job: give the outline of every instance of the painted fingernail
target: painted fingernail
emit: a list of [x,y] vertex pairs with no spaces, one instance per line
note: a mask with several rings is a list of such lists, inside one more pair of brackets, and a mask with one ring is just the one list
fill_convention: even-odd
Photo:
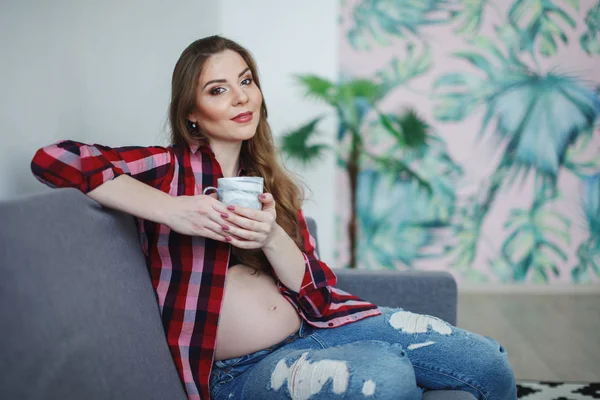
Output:
[[261,194],[258,196],[262,199],[265,199],[266,197],[266,195],[265,194]]
[[236,208],[232,205],[230,205],[226,208],[230,211],[234,211],[235,209]]
[[232,238],[228,236],[224,238],[226,239],[225,240],[229,242],[233,241],[232,240]]
[[221,213],[221,217],[225,219],[228,218],[228,214],[226,213]]
[[230,229],[229,226],[225,225],[224,226],[223,224],[222,229],[227,231],[228,230]]

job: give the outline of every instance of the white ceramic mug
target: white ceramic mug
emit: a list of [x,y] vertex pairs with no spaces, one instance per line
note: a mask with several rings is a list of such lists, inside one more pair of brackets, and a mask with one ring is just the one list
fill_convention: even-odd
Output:
[[227,205],[237,205],[249,208],[261,210],[263,204],[259,201],[258,196],[263,193],[264,179],[261,177],[232,177],[230,178],[220,178],[217,181],[219,186],[215,188],[211,186],[207,187],[203,190],[203,195],[211,191],[216,191],[219,199],[223,203]]

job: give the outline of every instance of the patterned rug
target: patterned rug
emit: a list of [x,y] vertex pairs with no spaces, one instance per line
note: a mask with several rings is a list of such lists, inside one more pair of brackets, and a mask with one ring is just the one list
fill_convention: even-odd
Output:
[[583,383],[561,382],[529,382],[521,381],[517,383],[518,400],[579,400],[600,399],[600,383]]

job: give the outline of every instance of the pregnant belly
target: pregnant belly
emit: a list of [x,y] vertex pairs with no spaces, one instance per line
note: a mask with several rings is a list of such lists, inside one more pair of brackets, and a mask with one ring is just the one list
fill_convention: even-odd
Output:
[[300,318],[297,312],[289,302],[282,296],[277,287],[274,279],[264,273],[255,273],[252,268],[239,264],[230,268],[226,278],[224,296],[217,333],[217,338],[215,359],[220,360],[242,356],[271,346],[281,341],[300,328]]

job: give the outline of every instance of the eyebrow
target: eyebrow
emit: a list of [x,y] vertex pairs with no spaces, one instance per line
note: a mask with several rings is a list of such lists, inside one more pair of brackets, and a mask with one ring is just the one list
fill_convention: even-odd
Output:
[[[203,87],[203,89],[207,87],[209,84],[216,83],[224,83],[228,82],[224,79],[218,79],[216,80],[212,80],[206,83]],[[240,74],[239,72],[238,78],[242,76],[248,71],[251,69],[248,67],[247,66]]]

